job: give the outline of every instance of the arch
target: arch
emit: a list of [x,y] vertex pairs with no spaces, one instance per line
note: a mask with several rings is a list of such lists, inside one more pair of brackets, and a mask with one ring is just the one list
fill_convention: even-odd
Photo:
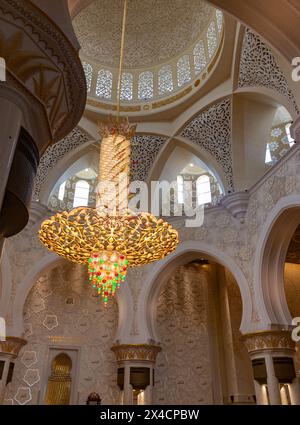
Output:
[[290,326],[292,319],[286,301],[284,289],[284,267],[285,259],[289,244],[293,234],[300,221],[300,195],[289,195],[279,200],[268,216],[256,245],[256,253],[254,263],[254,289],[255,303],[258,309],[261,313],[265,329],[271,328],[272,325]]
[[254,328],[251,322],[252,310],[252,299],[249,287],[246,279],[243,273],[237,264],[227,254],[215,247],[203,242],[195,241],[187,241],[180,244],[176,251],[161,261],[154,264],[146,279],[140,294],[138,314],[138,321],[141,335],[146,339],[159,340],[155,328],[155,314],[159,295],[166,280],[175,269],[184,264],[197,258],[205,256],[215,262],[219,263],[228,269],[234,277],[239,287],[241,295],[243,307],[243,315],[240,330],[243,334],[250,331]]
[[72,369],[72,361],[70,357],[65,352],[61,352],[55,356],[51,363],[51,372],[48,379],[47,387],[45,397],[45,404],[50,405],[69,405],[70,403],[72,383],[71,371]]
[[291,116],[294,121],[298,116],[293,106],[285,96],[278,92],[267,87],[259,86],[249,86],[247,87],[240,87],[235,90],[234,94],[242,94],[255,97],[256,98],[263,102],[272,102],[276,106],[284,106],[287,110]]

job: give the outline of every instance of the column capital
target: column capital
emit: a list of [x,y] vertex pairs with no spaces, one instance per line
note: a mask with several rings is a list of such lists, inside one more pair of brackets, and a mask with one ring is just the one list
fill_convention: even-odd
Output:
[[6,337],[6,341],[0,341],[0,356],[4,354],[5,355],[9,355],[15,358],[17,357],[22,347],[27,344],[27,341],[21,338],[17,337]]
[[291,337],[291,331],[285,330],[268,330],[264,331],[260,331],[253,333],[243,334],[242,338],[250,356],[256,354],[260,352],[273,351],[283,351],[285,352],[290,351],[293,355],[295,351],[295,343]]
[[115,354],[117,362],[120,363],[134,361],[139,361],[146,362],[155,363],[157,354],[161,351],[161,347],[156,345],[142,344],[118,344],[120,345],[115,345],[110,348]]

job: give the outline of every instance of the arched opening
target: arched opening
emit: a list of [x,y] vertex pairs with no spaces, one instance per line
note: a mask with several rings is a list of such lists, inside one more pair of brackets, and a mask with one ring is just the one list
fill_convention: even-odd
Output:
[[154,309],[154,322],[155,334],[161,345],[162,349],[157,358],[155,373],[154,404],[229,404],[237,402],[250,403],[255,402],[251,363],[246,350],[241,339],[240,326],[243,314],[242,300],[238,285],[229,270],[206,255],[194,254],[193,259],[172,269],[171,273],[163,278],[159,276],[156,280],[157,294]]
[[[291,195],[280,199],[268,216],[257,245],[254,267],[255,275],[255,287],[256,303],[261,314],[262,321],[260,330],[273,330],[279,332],[283,331],[287,338],[290,338],[296,342],[292,331],[292,318],[300,315],[300,306],[298,298],[300,273],[298,255],[298,250],[300,215],[300,200],[298,195]],[[276,372],[276,380],[273,387],[269,382],[265,390],[271,386],[276,392],[277,404],[298,404],[298,383],[300,374],[299,365],[299,343],[297,342],[295,351],[291,340],[291,349],[274,352],[270,350],[272,362]],[[290,332],[289,336],[285,331]]]
[[120,400],[120,392],[116,382],[117,366],[111,349],[118,327],[118,308],[116,300],[112,299],[105,308],[94,290],[88,283],[87,268],[82,265],[54,259],[53,266],[42,270],[29,290],[26,300],[19,304],[19,308],[23,311],[24,333],[27,343],[22,353],[18,356],[15,366],[15,378],[8,386],[8,397],[14,400],[23,379],[28,386],[31,397],[28,403],[33,404],[42,404],[46,401],[55,401],[59,404],[67,399],[68,393],[67,365],[63,361],[66,383],[60,399],[56,398],[46,391],[49,377],[56,373],[60,363],[55,363],[54,359],[62,352],[68,355],[73,363],[69,369],[71,378],[71,388],[69,404],[85,404],[90,393],[97,392],[105,404],[118,404]]
[[[300,216],[299,218],[299,223],[294,233],[293,234],[289,244],[285,260],[284,269],[284,288],[288,309],[293,320],[294,318],[296,323],[299,327],[300,321],[300,249]],[[294,358],[296,375],[300,379],[300,341],[296,341],[296,353]],[[298,331],[297,336],[300,335]]]
[[48,207],[55,211],[70,210],[73,208],[81,206],[95,206],[95,198],[97,182],[97,175],[93,168],[87,167],[82,169],[74,174],[70,172],[68,177],[58,185],[56,185],[49,198]]

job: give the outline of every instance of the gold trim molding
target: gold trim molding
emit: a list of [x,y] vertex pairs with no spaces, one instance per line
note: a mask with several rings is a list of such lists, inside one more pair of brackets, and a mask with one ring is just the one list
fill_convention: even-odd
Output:
[[0,357],[1,355],[2,354],[6,355],[8,354],[14,357],[17,357],[22,347],[26,345],[27,341],[21,338],[15,337],[6,337],[6,341],[0,341]]
[[260,331],[255,333],[243,334],[242,338],[249,354],[254,353],[258,351],[271,350],[288,350],[295,351],[295,343],[291,337],[291,331],[283,330],[271,330],[269,331]]
[[147,361],[155,363],[157,354],[162,350],[160,346],[144,344],[119,344],[121,345],[116,345],[110,348],[115,354],[117,362],[132,361]]

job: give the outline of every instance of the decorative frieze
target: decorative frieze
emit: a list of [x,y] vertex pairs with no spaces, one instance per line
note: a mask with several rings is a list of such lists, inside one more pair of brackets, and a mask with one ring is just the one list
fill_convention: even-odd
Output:
[[160,346],[144,344],[132,344],[134,345],[128,344],[121,344],[119,345],[114,345],[111,349],[115,354],[117,362],[120,363],[126,361],[147,361],[155,363],[157,354],[162,350]]
[[269,331],[262,331],[243,335],[242,339],[243,339],[249,354],[253,354],[257,352],[268,350],[276,350],[295,351],[295,342],[292,340],[290,331],[282,330],[271,330]]
[[27,344],[27,341],[21,338],[15,337],[7,337],[5,341],[0,341],[0,357],[2,354],[6,355],[8,354],[16,358],[18,355],[22,347]]

